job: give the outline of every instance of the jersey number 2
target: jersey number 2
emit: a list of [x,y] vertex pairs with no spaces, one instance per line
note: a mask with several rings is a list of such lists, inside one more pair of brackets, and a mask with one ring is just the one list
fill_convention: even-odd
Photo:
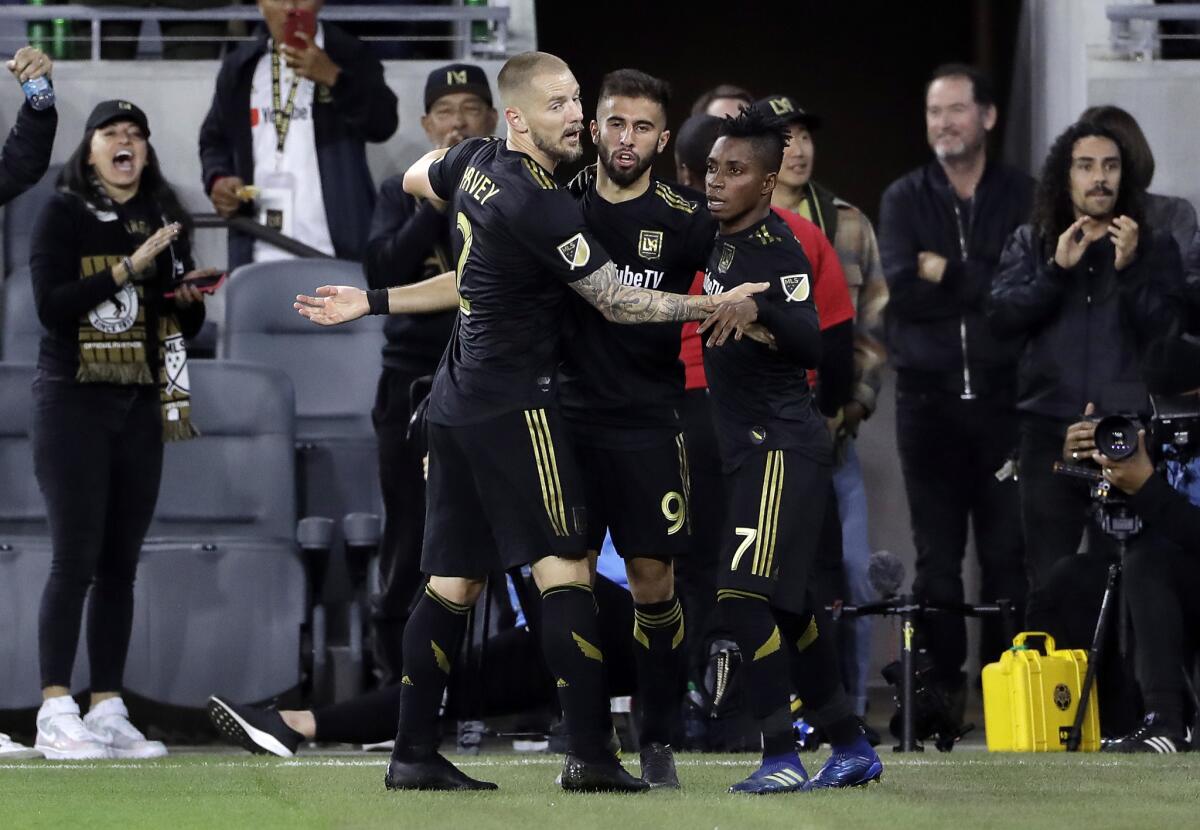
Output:
[[473,240],[473,231],[470,223],[464,212],[458,212],[456,219],[456,226],[463,238],[463,245],[456,264],[456,288],[459,292],[460,298],[459,302],[460,312],[469,317],[471,306],[470,301],[462,296],[461,289],[462,276],[469,256]]

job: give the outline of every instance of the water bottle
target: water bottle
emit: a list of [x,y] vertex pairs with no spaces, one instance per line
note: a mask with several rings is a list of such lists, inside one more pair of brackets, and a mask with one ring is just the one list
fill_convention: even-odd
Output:
[[55,105],[55,96],[52,85],[46,76],[39,77],[30,79],[21,84],[22,89],[32,108],[39,111],[47,109]]

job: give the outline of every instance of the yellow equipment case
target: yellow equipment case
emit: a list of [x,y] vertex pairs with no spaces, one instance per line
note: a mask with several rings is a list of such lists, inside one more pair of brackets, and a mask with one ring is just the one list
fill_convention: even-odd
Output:
[[[989,751],[1040,752],[1064,751],[1069,728],[1073,724],[1087,667],[1087,653],[1082,650],[1058,650],[1052,637],[1044,632],[1024,632],[1014,637],[1014,646],[1002,654],[999,661],[985,666],[982,673],[986,737]],[[1098,697],[1093,686],[1082,728],[1081,751],[1099,751]],[[1044,655],[1026,645],[1029,638],[1043,638]]]

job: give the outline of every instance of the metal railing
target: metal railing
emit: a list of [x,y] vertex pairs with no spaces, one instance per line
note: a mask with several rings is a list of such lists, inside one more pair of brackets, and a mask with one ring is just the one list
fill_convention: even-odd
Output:
[[236,216],[225,218],[213,213],[198,212],[191,215],[197,229],[218,229],[227,228],[237,230],[259,241],[265,242],[299,258],[320,258],[329,259],[333,257],[298,240],[266,226],[247,216]]
[[[510,9],[506,6],[465,5],[457,6],[325,6],[320,13],[321,20],[332,22],[409,23],[454,23],[452,35],[401,35],[368,39],[401,42],[416,40],[439,40],[457,44],[457,57],[501,57],[507,54]],[[158,7],[140,8],[110,6],[94,7],[77,5],[22,6],[0,5],[0,21],[47,22],[59,20],[90,23],[90,59],[94,61],[101,59],[101,23],[106,22],[140,22],[152,20],[160,22],[261,22],[262,16],[256,6],[221,6],[192,11]],[[207,42],[239,41],[247,38],[233,36],[206,36],[202,38],[191,37],[161,38],[166,42],[184,42],[200,40]],[[104,40],[112,42],[137,40],[129,37],[111,37]]]
[[1110,44],[1114,52],[1122,56],[1137,60],[1152,60],[1160,56],[1163,41],[1177,41],[1200,42],[1200,29],[1195,33],[1162,33],[1160,24],[1164,22],[1192,22],[1200,24],[1200,3],[1181,3],[1162,5],[1111,5],[1106,8],[1106,15],[1110,23]]

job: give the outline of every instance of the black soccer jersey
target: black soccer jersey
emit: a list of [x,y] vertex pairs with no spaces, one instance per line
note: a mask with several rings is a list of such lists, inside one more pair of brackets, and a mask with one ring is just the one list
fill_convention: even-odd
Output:
[[434,423],[452,426],[473,424],[510,411],[555,406],[554,375],[560,359],[559,342],[569,283],[588,276],[609,260],[606,252],[585,227],[578,203],[565,189],[558,188],[548,172],[525,154],[507,149],[500,138],[464,140],[429,168],[429,180],[437,195],[448,202],[460,299],[459,316],[431,389],[428,417]]
[[[600,447],[637,448],[670,439],[679,431],[677,416],[684,390],[684,372],[679,357],[681,323],[626,325],[608,322],[601,313],[577,295],[569,298],[569,321],[565,330],[559,394],[564,416],[585,428],[574,431],[580,440]],[[580,200],[586,224],[615,262],[619,279],[627,285],[686,295],[697,271],[703,269],[716,232],[716,222],[709,214],[699,193],[652,179],[645,194],[617,205],[604,200],[595,189],[595,167],[588,167],[568,187]]]
[[731,337],[721,346],[704,348],[704,364],[713,399],[716,425],[723,463],[727,471],[736,470],[751,453],[791,448],[826,464],[831,461],[831,441],[825,424],[814,405],[804,370],[816,367],[821,347],[817,312],[811,296],[812,270],[804,251],[785,223],[773,213],[738,234],[717,236],[704,277],[705,294],[716,295],[747,282],[769,282],[769,289],[754,297],[759,309],[758,320],[777,338],[777,349],[745,337],[738,342]]

